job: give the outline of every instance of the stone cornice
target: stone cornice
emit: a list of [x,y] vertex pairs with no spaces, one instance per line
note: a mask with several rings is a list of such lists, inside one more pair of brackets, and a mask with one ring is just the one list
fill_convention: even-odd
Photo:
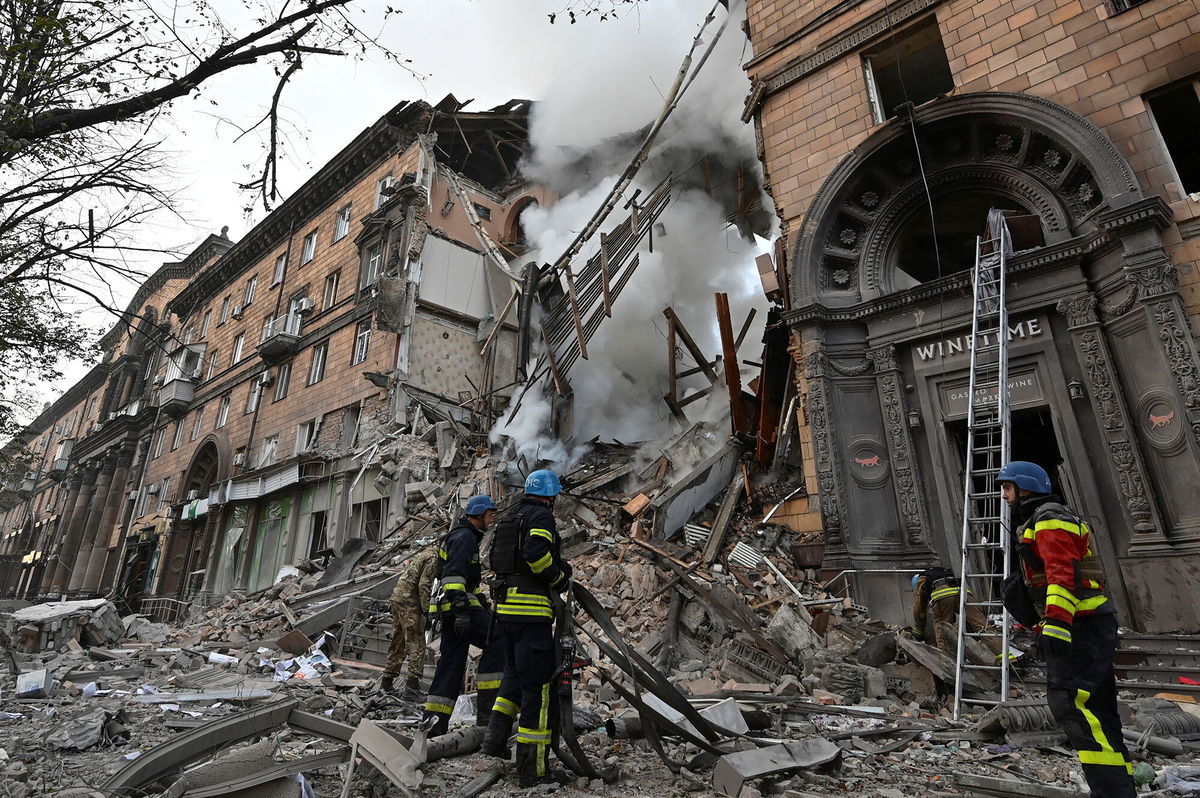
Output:
[[[855,322],[940,299],[949,294],[959,294],[965,298],[970,294],[971,269],[965,270],[913,288],[849,306],[832,308],[818,301],[813,301],[783,313],[783,321],[791,327],[811,322]],[[1104,233],[1095,232],[1087,236],[1074,239],[1055,246],[1044,247],[1014,256],[1007,264],[1008,275],[1033,275],[1054,270],[1067,265],[1078,263],[1085,257],[1115,246],[1116,242]]]
[[[810,74],[894,28],[907,22],[912,18],[940,4],[944,0],[910,0],[891,10],[879,12],[859,25],[827,41],[811,54],[794,59],[764,78],[766,82],[766,94],[771,94]],[[760,60],[783,46],[789,39],[755,59]]]

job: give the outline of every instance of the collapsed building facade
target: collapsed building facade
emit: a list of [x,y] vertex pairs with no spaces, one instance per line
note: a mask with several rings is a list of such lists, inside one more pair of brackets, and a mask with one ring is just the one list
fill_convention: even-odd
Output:
[[1200,186],[1191,131],[1200,117],[1197,3],[1126,0],[846,2],[751,2],[747,10],[754,54],[747,67],[753,85],[744,116],[756,125],[767,182],[785,228],[777,261],[792,338],[809,514],[818,514],[827,537],[826,568],[858,570],[858,596],[880,616],[905,605],[909,569],[959,560],[971,305],[970,268],[989,207],[1007,210],[1015,244],[1008,289],[1013,456],[1043,464],[1059,489],[1099,532],[1099,552],[1124,624],[1146,631],[1200,630],[1192,588],[1200,572],[1200,377],[1196,338]]
[[[451,96],[436,105],[403,102],[366,130],[240,241],[211,235],[182,262],[163,266],[138,291],[122,320],[103,339],[104,359],[46,410],[8,449],[27,453],[9,480],[2,516],[0,594],[23,597],[116,594],[136,609],[144,597],[187,598],[269,587],[284,566],[359,538],[376,541],[404,512],[405,483],[428,477],[429,458],[387,463],[378,454],[387,430],[406,429],[409,408],[420,405],[444,425],[479,423],[485,433],[516,377],[515,326],[498,322],[515,301],[517,279],[506,261],[523,251],[519,215],[547,198],[545,190],[522,183],[514,175],[525,146],[528,102],[517,100],[487,112],[471,113]],[[466,450],[433,457],[444,467],[472,455]]]

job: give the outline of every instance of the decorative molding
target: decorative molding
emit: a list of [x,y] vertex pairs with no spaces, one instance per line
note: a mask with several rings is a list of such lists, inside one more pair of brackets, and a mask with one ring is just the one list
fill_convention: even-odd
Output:
[[1098,330],[1089,330],[1079,335],[1079,346],[1083,356],[1083,366],[1089,381],[1089,386],[1093,400],[1093,406],[1099,410],[1102,425],[1104,429],[1111,430],[1123,428],[1125,424],[1106,351]]
[[[817,474],[820,493],[820,507],[828,544],[840,544],[842,540],[842,525],[839,503],[839,494],[834,469],[833,453],[834,441],[826,405],[824,379],[814,375],[810,366],[809,377],[808,409],[816,458]],[[819,355],[810,355],[809,360],[819,360]]]
[[1097,310],[1098,302],[1095,296],[1089,292],[1062,299],[1056,306],[1057,311],[1067,318],[1069,329],[1090,325],[1098,324]]
[[1182,319],[1183,315],[1179,298],[1175,296],[1156,303],[1153,308],[1152,317],[1165,352],[1169,370],[1174,376],[1194,437],[1200,442],[1200,369],[1188,326]]
[[1110,233],[1117,234],[1138,229],[1153,228],[1160,232],[1168,227],[1173,221],[1173,214],[1168,203],[1158,195],[1151,195],[1132,203],[1118,208],[1105,211],[1097,215],[1097,224]]
[[772,94],[865,44],[872,39],[884,34],[921,13],[939,4],[943,0],[911,0],[883,14],[879,14],[857,27],[827,42],[811,55],[790,61],[775,72],[765,77],[767,93]]
[[1128,293],[1126,297],[1112,304],[1102,303],[1099,306],[1100,313],[1105,320],[1109,320],[1118,318],[1129,312],[1140,298],[1141,294],[1136,282],[1126,275],[1126,279],[1132,283],[1129,287]]
[[1161,258],[1156,258],[1150,265],[1136,268],[1127,268],[1127,278],[1136,285],[1141,297],[1147,301],[1178,291],[1178,273],[1173,263],[1163,254]]
[[911,453],[912,449],[900,382],[900,374],[894,346],[889,344],[869,350],[868,357],[874,363],[878,389],[889,451],[891,455],[896,497],[908,544],[916,546],[927,546],[925,532],[927,525],[924,521],[921,503],[917,495],[915,466]]

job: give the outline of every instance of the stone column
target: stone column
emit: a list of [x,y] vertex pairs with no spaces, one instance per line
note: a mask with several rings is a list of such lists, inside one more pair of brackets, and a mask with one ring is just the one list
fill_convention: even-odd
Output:
[[831,426],[827,400],[829,385],[825,370],[825,359],[822,351],[818,350],[808,355],[805,360],[805,373],[808,385],[807,413],[811,426],[819,490],[818,503],[823,521],[827,544],[834,549],[843,549],[843,525],[840,504],[840,492],[838,484],[838,451],[835,430]]
[[1122,504],[1133,533],[1129,551],[1165,546],[1167,542],[1161,528],[1151,485],[1142,456],[1133,437],[1130,415],[1112,368],[1112,357],[1103,333],[1097,311],[1098,298],[1088,291],[1060,301],[1056,309],[1066,317],[1074,348],[1087,380],[1093,407],[1097,413],[1112,475],[1121,492]]
[[83,468],[80,488],[66,528],[66,532],[58,549],[58,563],[49,587],[51,592],[62,592],[69,582],[75,556],[78,551],[91,498],[93,494],[98,470],[95,463],[90,463]]
[[[103,513],[116,468],[116,453],[110,449],[104,456],[100,469],[93,500],[89,504],[87,515],[82,527],[79,541],[76,549],[68,588],[69,592],[74,593],[82,589],[92,546],[97,536],[100,519]],[[72,553],[68,549],[67,556]]]
[[127,440],[122,443],[116,456],[116,466],[94,536],[85,571],[82,588],[86,592],[93,592],[99,589],[110,536],[119,511],[126,503],[126,489],[135,443]]
[[45,568],[41,578],[41,583],[38,593],[48,593],[56,570],[56,562],[51,562],[50,558],[52,551],[57,558],[58,547],[62,544],[65,534],[80,497],[82,482],[82,473],[80,469],[72,469],[71,474],[67,481],[68,487],[68,494],[58,521],[54,539],[47,542],[44,549],[46,560]]
[[927,533],[927,524],[919,491],[915,485],[919,479],[918,465],[912,454],[912,445],[902,396],[901,375],[893,344],[889,344],[868,351],[868,356],[873,364],[883,417],[893,475],[893,484],[908,547],[926,555],[931,554]]

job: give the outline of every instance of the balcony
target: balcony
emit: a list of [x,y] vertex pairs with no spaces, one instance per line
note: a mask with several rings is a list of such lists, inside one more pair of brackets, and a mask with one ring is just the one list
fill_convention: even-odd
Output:
[[161,410],[172,418],[177,418],[185,414],[194,397],[194,386],[191,379],[180,377],[171,380],[164,384],[158,391],[158,403]]
[[298,313],[290,313],[285,316],[267,319],[263,326],[262,341],[256,350],[261,359],[268,365],[275,365],[289,358],[298,351],[302,319]]

